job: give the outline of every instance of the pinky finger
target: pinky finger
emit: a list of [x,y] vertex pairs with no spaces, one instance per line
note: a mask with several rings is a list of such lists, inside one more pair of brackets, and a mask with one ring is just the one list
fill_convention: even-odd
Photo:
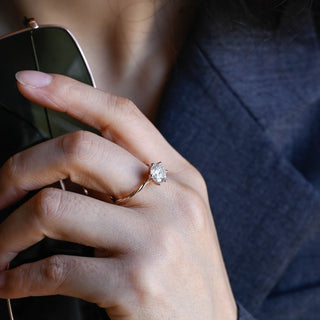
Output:
[[33,296],[65,295],[74,297],[98,304],[100,307],[109,308],[116,304],[117,291],[120,291],[121,272],[119,272],[120,266],[115,259],[106,259],[79,257],[60,255],[56,255],[37,262],[22,265],[16,268],[6,271],[0,272],[0,297],[6,299],[12,299]]

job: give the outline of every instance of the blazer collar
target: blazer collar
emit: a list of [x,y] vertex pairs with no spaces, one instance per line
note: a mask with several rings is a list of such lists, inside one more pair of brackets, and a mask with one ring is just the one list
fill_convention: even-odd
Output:
[[[273,43],[270,37],[269,43],[262,43],[264,37],[254,35],[250,37],[246,29],[236,28],[234,24],[220,24],[210,16],[203,13],[194,32],[191,36],[178,60],[162,102],[158,126],[171,144],[199,169],[206,179],[214,218],[228,272],[236,298],[252,312],[256,311],[273,288],[292,259],[307,238],[313,228],[320,228],[320,193],[279,149],[266,131],[267,116],[264,109],[266,105],[261,106],[262,111],[255,105],[257,101],[261,104],[265,101],[270,108],[281,99],[281,91],[279,96],[272,96],[279,82],[272,76],[282,77],[278,70],[270,68],[269,80],[275,79],[270,85],[269,95],[262,96],[260,103],[257,89],[254,84],[265,76],[261,71],[266,60],[277,59],[272,51]],[[313,42],[316,36],[310,32],[310,11],[298,17],[304,22],[306,33],[296,42],[298,51],[302,48],[300,40]],[[294,98],[279,103],[283,109],[289,108]],[[310,87],[306,87],[295,93],[305,100],[304,91]],[[283,63],[287,64],[292,57],[283,54]],[[276,36],[289,30],[280,28]],[[316,61],[308,61],[316,64],[316,68],[320,67]],[[245,88],[251,80],[253,85]],[[311,58],[316,59],[312,53]]]

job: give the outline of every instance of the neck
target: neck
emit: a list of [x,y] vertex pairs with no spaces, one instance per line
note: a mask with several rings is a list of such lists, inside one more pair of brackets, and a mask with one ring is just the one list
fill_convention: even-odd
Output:
[[14,5],[16,14],[22,22],[23,16],[36,18],[39,24],[52,24],[65,26],[73,33],[79,42],[91,67],[98,88],[132,99],[150,118],[154,117],[155,109],[162,91],[165,81],[182,43],[191,18],[192,9],[189,5],[186,10],[182,10],[182,3],[188,2],[181,0],[172,1],[154,0],[63,0],[15,0],[11,1]]

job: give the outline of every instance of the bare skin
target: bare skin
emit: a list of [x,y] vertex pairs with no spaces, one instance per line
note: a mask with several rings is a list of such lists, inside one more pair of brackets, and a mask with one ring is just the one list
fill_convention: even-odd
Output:
[[[181,320],[212,319],[236,320],[237,309],[224,264],[207,195],[205,182],[197,170],[172,148],[152,124],[132,101],[112,94],[112,90],[98,90],[62,76],[45,74],[32,71],[25,71],[18,74],[18,88],[25,97],[44,107],[67,113],[100,131],[101,137],[87,132],[75,132],[37,145],[10,158],[0,170],[0,209],[17,201],[30,191],[39,189],[65,178],[90,190],[88,196],[50,188],[45,188],[13,213],[0,227],[0,298],[13,298],[59,294],[77,297],[93,302],[105,309],[113,320],[151,320],[170,319]],[[109,86],[117,92],[139,90],[141,84],[127,82],[127,70],[132,75],[131,81],[139,79],[139,68],[147,68],[153,65],[151,53],[159,53],[166,62],[159,65],[158,86],[165,81],[171,60],[157,49],[159,44],[150,45],[150,25],[141,20],[139,15],[140,27],[147,25],[145,37],[138,27],[136,31],[122,25],[128,38],[130,47],[136,59],[142,63],[139,67],[120,43],[108,51],[106,65],[102,66],[100,87]],[[5,271],[6,265],[22,250],[47,237],[69,241],[95,247],[100,257],[77,257],[60,255]],[[145,164],[161,160],[169,172],[169,181],[161,186],[149,185],[123,205],[116,205],[110,202],[110,195],[125,194],[141,183],[141,178],[148,171]],[[90,51],[98,43],[84,37],[83,44],[90,60],[99,62],[102,53]],[[39,22],[51,23],[42,4],[52,2],[40,0],[37,11]],[[151,100],[145,94],[143,99],[151,109],[157,99],[159,89],[149,86]],[[109,63],[110,74],[128,84],[129,88],[111,83],[112,78],[105,77]],[[81,25],[77,18],[70,23],[80,38],[86,34],[86,29],[81,34]],[[85,12],[85,1],[80,0],[77,15],[79,19],[83,11],[90,17],[90,10]],[[31,1],[15,1],[26,14],[35,14],[24,7]],[[103,6],[111,1],[97,1],[96,11],[102,12]],[[115,51],[122,58],[113,66],[111,62]],[[66,5],[65,13],[57,23],[73,13]],[[54,7],[61,8],[66,1],[54,1]],[[106,32],[100,36],[108,43],[110,35]],[[97,32],[102,25],[97,22],[91,32]],[[122,0],[119,4],[139,4]],[[139,14],[132,9],[131,18]],[[106,196],[97,200],[96,193]],[[102,44],[96,51],[105,48]]]
[[[5,298],[59,294],[74,296],[96,303],[105,309],[113,320],[149,320],[172,319],[177,320],[214,319],[235,320],[237,311],[225,268],[207,196],[206,186],[200,174],[170,146],[152,124],[129,100],[117,97],[62,76],[41,74],[35,71],[26,71],[18,74],[20,92],[29,99],[45,107],[67,113],[71,116],[84,121],[101,132],[101,137],[88,132],[76,132],[45,142],[12,157],[0,170],[0,209],[17,201],[29,191],[38,189],[61,179],[66,178],[89,189],[89,197],[56,189],[46,188],[14,212],[0,227],[0,275],[0,297]],[[99,250],[99,258],[83,258],[59,255],[4,272],[6,265],[22,250],[41,240],[45,236],[55,239],[70,241],[94,247]],[[169,181],[161,186],[150,185],[123,205],[111,204],[107,195],[122,195],[141,183],[142,172],[147,172],[146,163],[150,163],[160,158],[169,171]],[[106,195],[105,201],[95,199],[91,190]]]
[[[71,30],[78,40],[93,72],[97,87],[117,95],[131,99],[150,119],[154,119],[161,94],[166,80],[186,35],[195,9],[195,5],[190,5],[189,1],[117,0],[98,0],[92,1],[80,0],[58,0],[54,1],[34,0],[15,0],[13,9],[15,20],[22,21],[24,16],[36,18],[39,24],[55,24],[64,26]],[[15,23],[12,32],[16,26]]]

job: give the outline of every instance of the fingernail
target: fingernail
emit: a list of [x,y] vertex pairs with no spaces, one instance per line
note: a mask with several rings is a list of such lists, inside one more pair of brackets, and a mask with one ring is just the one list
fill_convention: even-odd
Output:
[[35,71],[28,70],[26,71],[21,71],[17,72],[15,76],[18,82],[19,82],[23,85],[28,86],[34,88],[42,88],[48,86],[51,82],[52,80],[52,76],[46,73]]

